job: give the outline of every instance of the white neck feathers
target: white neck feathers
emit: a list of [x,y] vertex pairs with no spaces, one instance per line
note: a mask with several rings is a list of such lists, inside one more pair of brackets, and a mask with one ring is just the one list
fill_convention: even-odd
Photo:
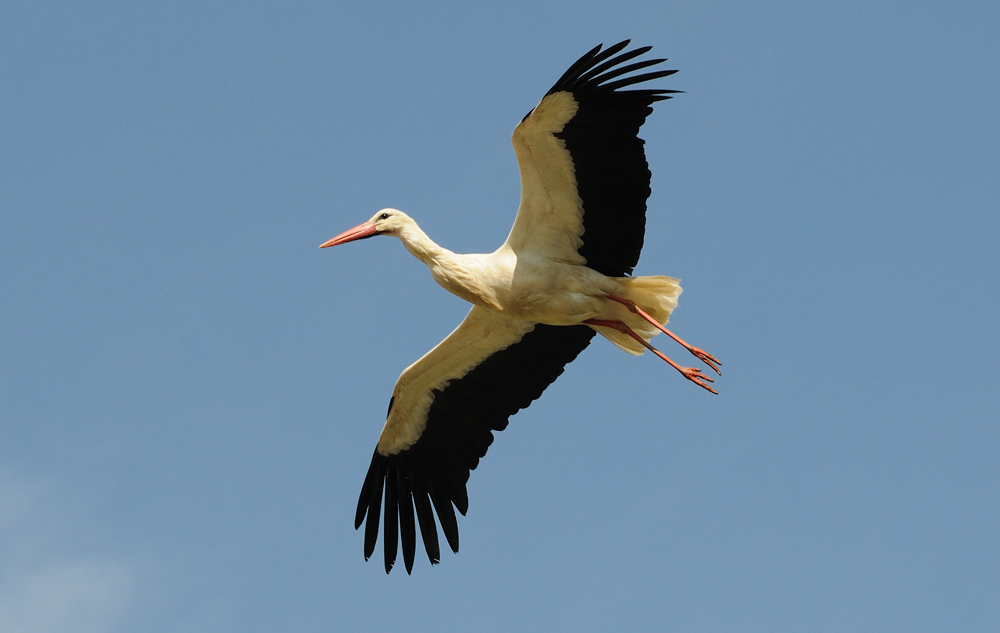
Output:
[[449,251],[441,247],[428,237],[424,231],[414,222],[411,221],[402,227],[396,234],[408,251],[421,261],[427,265],[431,265],[434,261],[444,255],[453,254]]

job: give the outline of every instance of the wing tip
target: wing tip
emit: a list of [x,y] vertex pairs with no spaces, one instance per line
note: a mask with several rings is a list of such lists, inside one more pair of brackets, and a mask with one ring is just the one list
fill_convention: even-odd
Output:
[[652,50],[652,46],[643,46],[621,53],[632,41],[627,39],[603,49],[603,44],[597,46],[586,53],[574,62],[545,95],[563,91],[576,92],[592,92],[613,93],[626,86],[675,74],[678,70],[659,71],[625,78],[619,82],[607,83],[614,78],[641,68],[657,65],[666,61],[666,58],[645,60],[629,66],[620,66],[625,62],[640,56]]

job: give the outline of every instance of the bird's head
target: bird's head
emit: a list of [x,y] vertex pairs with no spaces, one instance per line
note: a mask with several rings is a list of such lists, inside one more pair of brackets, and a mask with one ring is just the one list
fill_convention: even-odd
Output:
[[403,228],[414,221],[404,213],[395,209],[387,208],[379,211],[368,221],[338,235],[322,244],[319,248],[324,248],[381,235],[398,235]]

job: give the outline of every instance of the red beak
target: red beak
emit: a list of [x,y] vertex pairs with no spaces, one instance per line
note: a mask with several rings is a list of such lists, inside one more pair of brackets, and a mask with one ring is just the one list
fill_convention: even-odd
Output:
[[334,237],[326,242],[321,244],[319,248],[324,248],[338,245],[353,241],[369,238],[378,234],[374,225],[368,221]]

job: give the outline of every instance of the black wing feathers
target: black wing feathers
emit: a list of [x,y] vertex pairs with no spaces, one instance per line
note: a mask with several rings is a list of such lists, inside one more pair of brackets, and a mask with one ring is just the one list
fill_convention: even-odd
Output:
[[577,113],[556,136],[564,141],[574,163],[578,192],[583,203],[583,245],[578,251],[587,261],[588,266],[607,276],[622,276],[631,273],[638,260],[644,237],[646,202],[650,192],[650,174],[638,132],[656,101],[669,99],[674,90],[654,89],[618,91],[624,87],[671,75],[675,70],[656,71],[610,81],[626,74],[661,63],[666,60],[647,60],[621,65],[649,51],[651,47],[643,47],[614,56],[629,44],[625,41],[600,51],[600,46],[590,51],[574,64],[547,93],[570,92],[579,105]]
[[404,561],[408,574],[412,569],[416,543],[414,522],[419,523],[425,549],[432,564],[440,561],[435,511],[448,544],[457,553],[459,545],[456,509],[464,515],[468,509],[467,482],[470,474],[493,441],[493,432],[506,428],[509,416],[526,407],[542,393],[589,343],[595,332],[587,326],[562,327],[538,325],[518,342],[493,354],[460,379],[451,381],[444,389],[436,390],[424,432],[413,446],[395,455],[383,456],[376,449],[359,499],[356,528],[367,518],[365,533],[365,559],[374,552],[385,490],[384,544],[386,572],[392,568],[397,554],[397,540],[401,541]]
[[[587,81],[611,68],[641,55],[651,50],[652,46],[648,46],[638,48],[623,54],[614,59],[593,67],[588,71],[580,76],[580,81]],[[628,42],[623,42],[613,47],[606,49],[605,53],[611,53],[616,52]],[[597,60],[591,62],[593,65]],[[609,57],[610,55],[604,56]]]
[[398,478],[394,476],[387,476],[385,480],[385,504],[384,545],[384,557],[387,574],[391,569],[392,564],[388,561],[395,561],[398,543],[397,532],[399,526],[398,521],[399,506],[398,491]]
[[[398,502],[399,510],[398,514],[405,566],[408,572],[412,569],[415,551],[415,531],[414,510],[410,483],[408,478],[404,477],[398,468],[394,472],[400,493]],[[388,574],[394,561],[394,557],[390,558],[387,554],[385,566]]]

